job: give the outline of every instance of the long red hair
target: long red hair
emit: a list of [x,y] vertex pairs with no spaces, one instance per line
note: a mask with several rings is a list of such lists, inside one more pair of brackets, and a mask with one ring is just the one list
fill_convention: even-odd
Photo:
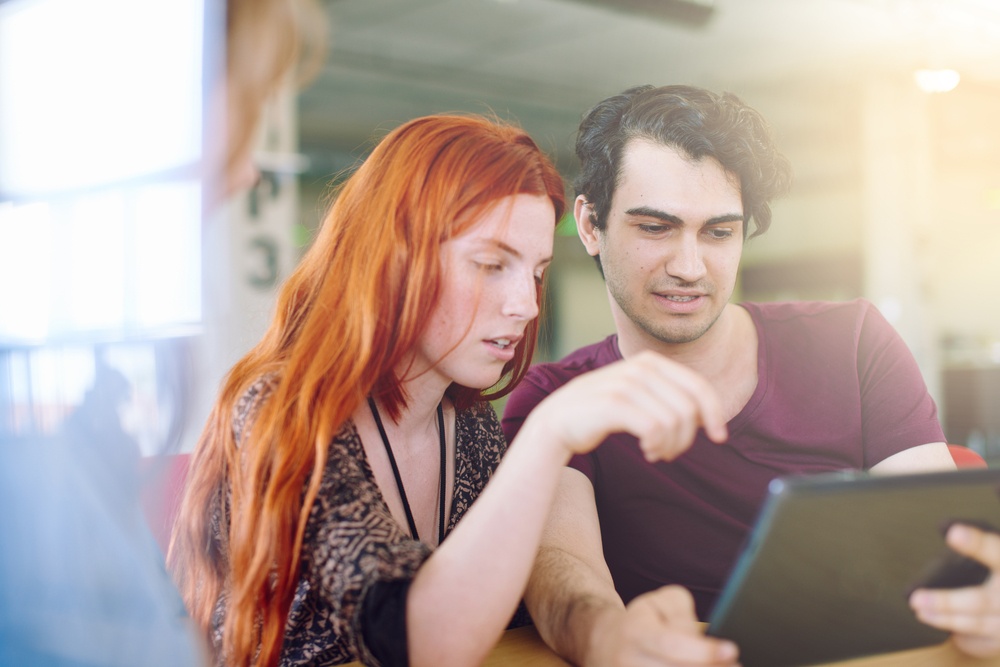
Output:
[[[559,220],[564,208],[564,187],[557,170],[526,133],[514,126],[475,116],[431,116],[410,121],[389,134],[341,188],[311,248],[280,291],[275,317],[261,342],[230,370],[193,456],[189,479],[168,559],[192,615],[207,637],[220,593],[227,592],[222,651],[229,665],[274,665],[279,657],[287,614],[300,576],[300,553],[306,522],[321,481],[330,441],[369,394],[377,395],[391,417],[397,417],[407,400],[396,374],[426,327],[442,288],[441,243],[465,231],[500,198],[522,193],[549,196]],[[539,325],[534,319],[495,388],[484,390],[453,385],[447,392],[458,407],[504,395],[527,372]],[[253,383],[269,374],[277,383],[238,444],[232,426],[235,404]],[[228,559],[214,547],[208,509],[230,491],[230,521],[222,527],[228,542]]]

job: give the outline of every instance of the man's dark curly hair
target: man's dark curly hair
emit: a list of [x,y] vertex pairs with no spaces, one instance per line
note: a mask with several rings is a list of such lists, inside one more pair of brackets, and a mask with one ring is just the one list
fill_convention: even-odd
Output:
[[[580,126],[575,149],[582,168],[574,183],[576,194],[584,196],[593,208],[592,224],[600,230],[605,228],[613,194],[619,182],[624,151],[630,140],[641,138],[672,147],[695,162],[709,156],[718,161],[726,171],[739,177],[744,212],[744,238],[750,238],[766,232],[771,220],[770,200],[787,192],[791,184],[790,162],[776,149],[769,126],[760,114],[730,92],[719,95],[697,87],[677,85],[658,87],[646,85],[632,88],[599,103],[587,112]],[[753,219],[755,231],[748,236],[748,223]]]

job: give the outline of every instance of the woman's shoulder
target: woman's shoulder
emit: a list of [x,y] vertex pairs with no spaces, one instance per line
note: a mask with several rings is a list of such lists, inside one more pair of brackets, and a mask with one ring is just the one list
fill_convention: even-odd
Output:
[[234,405],[232,419],[232,426],[236,443],[240,443],[248,425],[259,412],[261,407],[276,388],[278,383],[278,376],[274,374],[267,374],[257,379],[247,388]]
[[485,433],[500,432],[499,421],[496,410],[490,402],[484,401],[478,401],[456,413],[456,421],[459,425],[467,430]]
[[497,414],[496,408],[489,402],[480,401],[456,413],[456,423],[459,442],[467,446],[465,450],[474,452],[476,457],[485,461],[498,462],[506,451],[507,445]]

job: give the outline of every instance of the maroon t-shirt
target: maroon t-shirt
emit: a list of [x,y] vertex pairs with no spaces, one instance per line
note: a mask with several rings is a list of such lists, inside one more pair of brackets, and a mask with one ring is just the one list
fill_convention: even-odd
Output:
[[[945,440],[933,402],[907,345],[871,303],[861,300],[846,302],[745,303],[758,332],[758,385],[746,405],[729,423],[729,441],[716,446],[701,431],[690,450],[672,462],[646,463],[634,437],[616,434],[588,455],[574,457],[569,464],[585,473],[594,485],[605,556],[618,591],[625,602],[668,583],[687,587],[695,598],[698,617],[706,619],[755,519],[770,481],[777,476],[854,468],[865,469],[898,452],[918,445]],[[535,365],[507,401],[502,424],[509,443],[529,412],[547,395],[576,376],[621,359],[615,334],[601,342],[578,350],[558,362]]]

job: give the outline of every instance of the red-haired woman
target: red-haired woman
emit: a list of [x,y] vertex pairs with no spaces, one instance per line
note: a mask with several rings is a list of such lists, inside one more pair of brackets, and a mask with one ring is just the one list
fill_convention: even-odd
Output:
[[644,392],[655,394],[656,359],[632,361],[633,376],[616,369],[587,375],[587,383],[573,383],[534,410],[509,452],[489,399],[505,394],[525,373],[535,341],[543,274],[551,259],[554,227],[564,208],[563,183],[554,167],[523,130],[477,117],[433,116],[411,121],[389,134],[341,189],[313,245],[281,291],[275,318],[262,341],[230,371],[194,456],[188,485],[169,558],[190,610],[224,665],[335,664],[358,659],[371,664],[462,665],[480,663],[507,625],[522,594],[561,469],[573,453],[591,449],[611,431],[647,432],[655,426],[656,399],[633,398]]

